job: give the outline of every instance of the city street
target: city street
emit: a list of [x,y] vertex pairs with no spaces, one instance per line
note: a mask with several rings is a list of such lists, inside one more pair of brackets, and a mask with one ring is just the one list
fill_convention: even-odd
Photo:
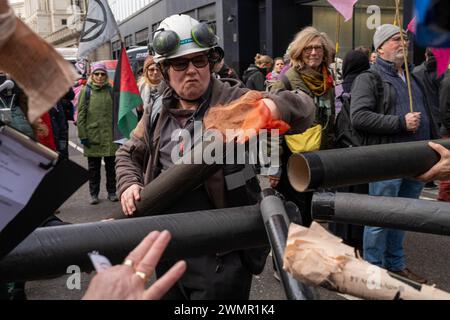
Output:
[[[450,251],[450,237],[408,232],[405,243],[408,267],[415,272],[423,276],[439,288],[450,292],[450,275],[449,271]],[[117,210],[120,206],[118,202],[113,203],[106,199],[106,193],[104,189],[104,171],[102,181],[102,190],[100,196],[100,204],[94,206],[89,204],[89,195],[87,183],[78,190],[61,208],[60,219],[72,223],[82,223],[98,221],[108,216],[111,210]],[[69,275],[55,279],[27,282],[26,287],[27,299],[38,300],[76,300],[82,297],[92,276],[83,273],[81,290],[69,290],[66,284]],[[251,295],[251,299],[258,300],[275,300],[286,299],[281,284],[274,278],[271,258],[269,256],[264,272],[260,275],[254,277]],[[76,148],[70,147],[70,159],[86,167],[88,162]],[[319,292],[319,298],[324,300],[335,299],[345,299],[343,297],[322,289]],[[70,139],[74,147],[78,142],[74,128],[71,124]],[[423,196],[427,198],[435,198],[437,191],[424,191]]]

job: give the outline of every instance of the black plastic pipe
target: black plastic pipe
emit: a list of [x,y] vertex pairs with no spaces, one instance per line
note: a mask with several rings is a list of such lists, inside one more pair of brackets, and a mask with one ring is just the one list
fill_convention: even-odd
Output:
[[[136,202],[136,211],[132,217],[140,217],[159,214],[163,214],[166,209],[173,205],[174,202],[187,193],[193,190],[204,183],[209,178],[222,168],[223,164],[216,163],[208,164],[203,162],[203,151],[207,148],[223,148],[223,163],[231,156],[236,148],[234,142],[224,144],[218,141],[205,141],[196,145],[189,154],[184,155],[182,162],[178,163],[162,173],[149,184],[144,187],[141,192],[141,200]],[[122,211],[113,212],[112,218],[124,218]],[[200,163],[195,163],[196,158]],[[190,159],[189,163],[186,159]]]
[[313,293],[309,287],[299,282],[283,269],[283,258],[287,240],[289,219],[282,201],[277,197],[265,190],[265,196],[261,203],[261,213],[263,217],[264,223],[271,247],[276,266],[279,273],[280,277],[286,296],[288,300],[311,300],[314,298]]
[[378,197],[357,194],[345,193],[315,193],[312,202],[312,215],[313,219],[317,220],[339,222],[370,226],[375,226],[396,229],[441,235],[450,235],[450,203],[402,198]]
[[[319,151],[292,155],[288,162],[288,177],[293,188],[299,192],[316,190],[320,188],[338,187],[391,179],[418,176],[424,173],[437,163],[440,158],[439,154],[428,146],[428,141],[388,144]],[[437,140],[436,142],[450,150],[450,140]]]
[[197,255],[268,246],[267,238],[261,216],[259,205],[254,206],[196,212],[103,222],[37,229],[18,246],[0,261],[0,282],[17,281],[26,281],[57,277],[66,274],[68,267],[74,265],[79,266],[81,270],[87,272],[92,271],[93,267],[87,254],[95,250],[110,259],[113,264],[121,263],[128,253],[150,232],[156,230],[169,230],[172,235],[172,240],[164,254],[162,260],[181,259]]

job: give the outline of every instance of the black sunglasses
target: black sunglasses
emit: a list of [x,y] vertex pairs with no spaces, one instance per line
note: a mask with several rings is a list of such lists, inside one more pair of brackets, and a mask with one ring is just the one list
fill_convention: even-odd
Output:
[[106,73],[93,73],[94,76],[106,76]]
[[176,71],[183,71],[187,69],[189,65],[190,61],[197,68],[203,68],[209,64],[208,56],[204,55],[200,55],[194,57],[190,59],[186,58],[181,58],[171,59],[167,60],[168,64],[172,66],[172,68]]

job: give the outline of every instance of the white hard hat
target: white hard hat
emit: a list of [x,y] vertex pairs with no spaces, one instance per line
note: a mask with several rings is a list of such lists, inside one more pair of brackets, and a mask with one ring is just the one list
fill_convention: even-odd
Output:
[[154,58],[155,62],[160,62],[166,59],[171,59],[193,53],[207,51],[217,46],[217,37],[212,29],[208,24],[199,22],[188,15],[179,14],[177,15],[173,15],[163,20],[154,35],[152,45],[155,52]]

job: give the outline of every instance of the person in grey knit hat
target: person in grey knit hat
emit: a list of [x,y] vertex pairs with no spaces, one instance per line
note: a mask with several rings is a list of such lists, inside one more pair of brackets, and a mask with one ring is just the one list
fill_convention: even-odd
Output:
[[[377,28],[373,41],[378,57],[369,72],[362,72],[354,82],[351,92],[350,112],[352,127],[365,135],[365,145],[397,143],[435,139],[439,137],[429,104],[425,98],[426,93],[415,75],[411,75],[413,110],[410,109],[410,101],[405,72],[407,67],[411,73],[413,65],[405,64],[405,54],[404,49],[408,44],[407,36],[401,37],[402,30],[397,26],[386,24]],[[427,283],[426,279],[407,268],[403,242],[405,235],[405,231],[371,226],[365,226],[363,242],[363,254],[366,261],[386,269],[391,272],[419,283]],[[412,179],[402,178],[369,183],[369,195],[374,196],[397,197],[417,199],[420,195],[423,187],[423,183]],[[381,94],[379,89],[380,83],[383,89]]]
[[383,24],[377,28],[375,34],[373,38],[373,42],[375,51],[377,51],[379,47],[380,47],[388,40],[393,36],[398,33],[400,33],[400,28],[397,26],[390,24]]

